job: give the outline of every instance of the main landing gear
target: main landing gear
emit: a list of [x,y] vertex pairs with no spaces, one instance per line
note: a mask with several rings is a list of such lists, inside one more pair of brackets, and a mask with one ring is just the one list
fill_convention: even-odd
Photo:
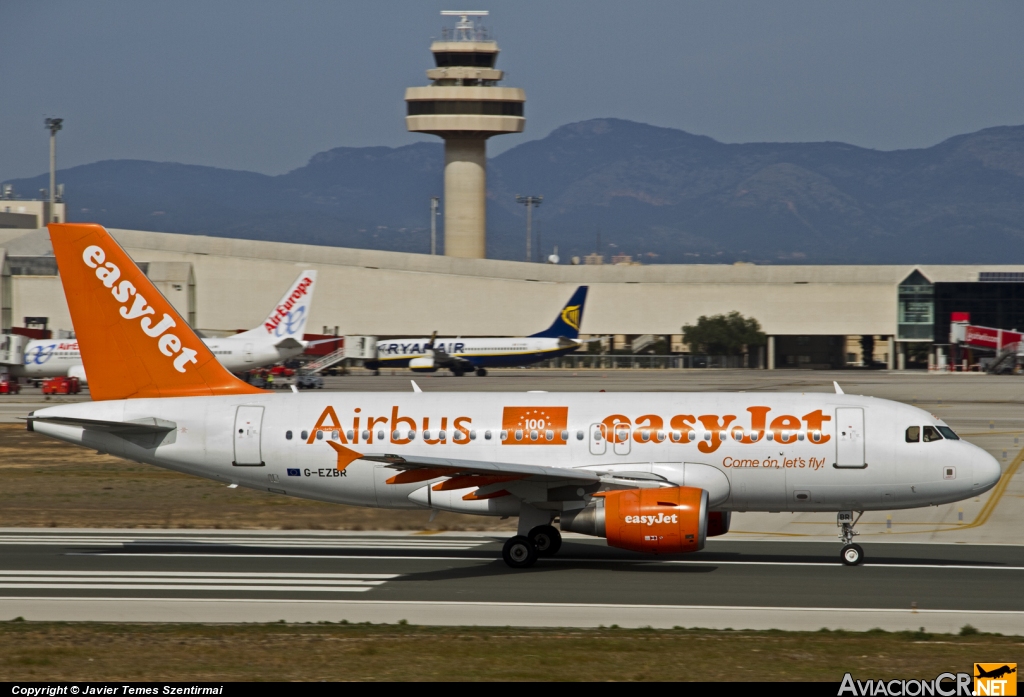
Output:
[[560,548],[562,540],[560,533],[556,528],[550,525],[543,525],[532,528],[527,536],[518,535],[507,540],[503,547],[502,554],[504,560],[509,567],[517,569],[527,568],[533,565],[539,557],[553,556]]
[[864,560],[864,550],[858,545],[853,543],[853,538],[861,533],[855,531],[854,527],[864,512],[859,512],[855,520],[852,511],[842,511],[837,514],[837,526],[842,529],[838,536],[844,544],[840,555],[842,563],[849,566],[856,566],[862,564]]
[[475,370],[475,374],[480,377],[485,377],[487,374],[487,370],[484,368],[480,367]]

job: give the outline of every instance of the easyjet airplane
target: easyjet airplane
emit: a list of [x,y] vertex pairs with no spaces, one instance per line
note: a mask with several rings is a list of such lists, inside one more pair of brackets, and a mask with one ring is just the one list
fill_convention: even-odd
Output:
[[561,529],[602,537],[612,546],[660,555],[700,551],[707,537],[728,532],[732,511],[812,511],[837,513],[844,564],[860,564],[864,551],[853,542],[858,512],[929,506],[975,497],[993,487],[1001,475],[998,463],[985,451],[961,439],[941,420],[915,407],[880,399],[841,394],[741,393],[353,393],[279,394],[258,390],[230,374],[101,226],[53,223],[51,236],[95,401],[35,410],[29,417],[29,430],[127,459],[274,493],[360,506],[441,510],[492,516],[518,516],[518,533],[505,543],[502,556],[511,567],[525,567],[559,550]]
[[[303,330],[309,314],[316,278],[316,270],[304,270],[298,277],[260,326],[242,333],[223,338],[203,338],[202,340],[224,366],[232,372],[241,372],[277,363],[301,354],[309,342],[303,341]],[[10,366],[10,374],[16,377],[43,378],[62,376],[75,377],[86,383],[86,374],[78,341],[74,339],[34,340],[27,343],[22,364]]]
[[529,365],[546,359],[558,357],[574,352],[585,343],[578,339],[588,288],[580,285],[549,328],[527,337],[442,338],[396,339],[378,341],[376,348],[377,358],[363,363],[366,368],[377,371],[383,368],[407,367],[415,372],[431,373],[446,368],[458,377],[473,371],[479,376],[486,376],[488,367],[516,367]]

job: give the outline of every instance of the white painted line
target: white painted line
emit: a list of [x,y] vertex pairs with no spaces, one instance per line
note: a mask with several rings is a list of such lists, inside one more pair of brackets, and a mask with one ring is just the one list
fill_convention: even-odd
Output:
[[391,579],[400,576],[399,574],[328,573],[220,572],[143,571],[121,571],[117,570],[93,571],[49,570],[0,570],[0,576],[110,576],[157,577],[194,577],[207,578],[211,577],[240,578],[322,579]]
[[[500,557],[411,556],[407,555],[384,556],[376,555],[319,555],[297,554],[280,555],[268,554],[227,554],[163,553],[98,553],[68,553],[67,556],[196,558],[259,558],[282,559],[319,559],[395,561],[467,561],[492,563]],[[556,558],[545,558],[541,563],[638,564],[702,565],[707,566],[767,566],[841,568],[845,566],[840,562],[797,562],[741,561],[681,560],[572,558]],[[949,564],[882,564],[865,562],[861,567],[876,569],[950,569],[992,571],[1024,571],[1024,566],[1008,566]]]
[[[22,587],[22,585],[12,586],[12,584],[24,584],[28,583],[41,584],[68,583],[87,584],[102,583],[191,584],[195,584],[195,578],[169,578],[155,575],[143,577],[103,576],[84,577],[80,576],[20,576],[14,577],[0,574],[0,587]],[[225,579],[224,583],[263,585],[286,585],[300,583],[305,579],[268,579],[253,577],[240,579],[239,578]],[[310,579],[306,585],[314,586],[381,585],[386,581],[347,579],[326,580],[318,581]]]
[[214,553],[175,553],[171,552],[159,553],[95,552],[68,552],[63,556],[122,557],[201,558],[222,558],[226,559],[245,558],[258,558],[288,560],[295,559],[375,560],[380,561],[401,561],[405,560],[426,561],[483,561],[490,562],[501,558],[497,557],[413,556],[349,555],[282,554]]
[[321,548],[325,547],[340,548],[421,549],[435,549],[454,550],[471,549],[487,542],[473,542],[461,543],[447,540],[373,541],[333,540],[283,540],[223,539],[213,539],[191,538],[185,539],[163,538],[153,538],[142,540],[136,540],[120,538],[20,538],[9,540],[0,539],[0,545],[66,546],[71,545],[121,545],[134,544],[152,546],[232,545],[230,546],[295,548],[308,547]]
[[241,585],[217,584],[176,584],[90,583],[53,583],[41,584],[19,583],[0,583],[0,589],[28,589],[37,590],[60,589],[95,590],[185,590],[230,591],[293,592],[363,592],[371,589],[370,584],[377,584],[381,582],[367,582],[359,586],[342,586],[338,585],[320,586],[303,585],[299,586]]

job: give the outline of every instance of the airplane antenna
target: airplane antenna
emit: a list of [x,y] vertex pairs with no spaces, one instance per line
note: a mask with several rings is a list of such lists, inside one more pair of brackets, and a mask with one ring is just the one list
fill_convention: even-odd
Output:
[[838,394],[845,394],[841,387],[839,385],[837,381],[833,381],[833,384],[835,389],[835,393]]
[[411,380],[410,382],[411,382],[414,393],[422,393],[422,390],[418,385],[415,380]]

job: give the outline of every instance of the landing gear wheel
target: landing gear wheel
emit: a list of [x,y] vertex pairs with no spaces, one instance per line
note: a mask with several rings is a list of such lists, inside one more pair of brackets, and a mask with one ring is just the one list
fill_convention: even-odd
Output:
[[475,372],[477,376],[481,377],[485,377],[487,374],[487,370],[484,368],[477,368]]
[[841,554],[841,558],[844,565],[855,566],[862,564],[864,559],[864,553],[862,548],[856,544],[848,544],[842,548]]
[[530,567],[535,563],[538,557],[537,549],[530,539],[524,536],[517,536],[508,539],[503,547],[502,554],[505,563],[510,567],[516,569],[521,569]]
[[534,528],[529,532],[528,537],[537,550],[538,556],[543,557],[549,557],[554,555],[559,551],[562,541],[560,533],[555,527],[548,525],[542,525]]
[[452,369],[452,372],[455,377],[460,377],[464,376],[465,373],[466,372],[460,369]]

